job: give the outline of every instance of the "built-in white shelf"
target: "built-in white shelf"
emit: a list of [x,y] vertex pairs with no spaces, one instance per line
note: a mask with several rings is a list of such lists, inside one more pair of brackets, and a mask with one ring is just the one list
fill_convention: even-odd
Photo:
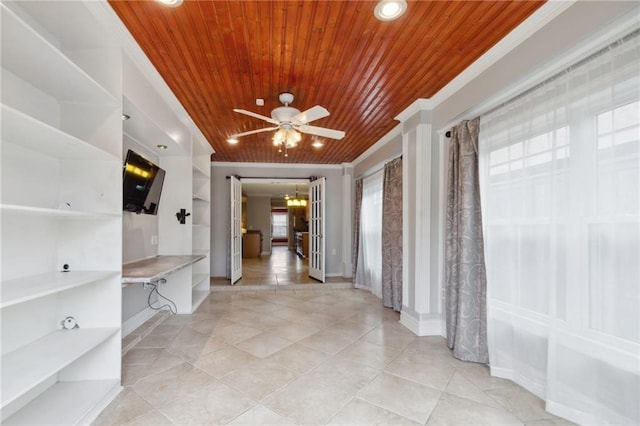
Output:
[[196,194],[193,194],[192,196],[192,200],[195,202],[206,204],[210,203],[209,202],[209,200],[200,195]]
[[193,312],[206,298],[209,294],[210,293],[207,289],[207,291],[201,291],[197,290],[192,292],[192,306],[191,311]]
[[97,406],[104,404],[105,395],[115,394],[122,389],[118,380],[92,380],[87,381],[59,382],[52,386],[16,413],[4,421],[2,425],[61,425],[82,424],[87,416],[94,412]]
[[99,345],[115,334],[119,332],[119,328],[78,328],[70,330],[58,330],[18,349],[2,356],[1,406],[4,407],[37,386]]
[[192,237],[192,253],[202,255],[205,259],[194,265],[192,277],[191,310],[193,313],[210,293],[209,237],[210,231],[210,199],[211,181],[210,157],[213,152],[207,142],[194,139],[192,154],[192,201],[193,214]]
[[94,283],[101,280],[119,276],[119,271],[75,271],[63,272],[55,271],[49,273],[41,274],[3,281],[0,283],[2,290],[0,302],[0,308],[3,308],[50,295],[66,290]]
[[193,177],[196,179],[208,180],[209,179],[209,175],[208,171],[204,169],[199,165],[195,163],[193,165]]
[[173,155],[183,149],[176,141],[168,135],[165,131],[137,106],[125,96],[123,99],[123,112],[133,118],[125,121],[123,125],[124,133],[131,138],[140,144],[145,145],[143,141],[152,141],[156,145],[164,145],[168,147],[167,151],[174,153]]
[[197,192],[199,193],[195,193],[192,195],[192,199],[198,201],[207,202],[208,204],[210,195],[207,193],[201,192]]
[[3,36],[1,49],[2,53],[2,64],[4,68],[59,100],[87,104],[95,104],[118,105],[118,101],[104,88],[68,58],[55,46],[35,31],[4,4],[0,4],[1,25]]
[[19,215],[44,216],[59,218],[64,218],[85,219],[92,220],[96,219],[101,220],[119,219],[121,213],[109,213],[91,212],[61,209],[44,208],[20,205],[4,204],[0,204],[0,212],[3,214],[15,214]]
[[194,288],[198,286],[203,283],[206,279],[208,283],[209,278],[209,274],[195,273],[197,274],[193,274],[192,283],[192,287]]
[[28,115],[9,106],[3,104],[0,109],[2,117],[2,142],[14,144],[60,159],[105,160],[115,160],[122,162],[112,154],[102,150],[63,131]]

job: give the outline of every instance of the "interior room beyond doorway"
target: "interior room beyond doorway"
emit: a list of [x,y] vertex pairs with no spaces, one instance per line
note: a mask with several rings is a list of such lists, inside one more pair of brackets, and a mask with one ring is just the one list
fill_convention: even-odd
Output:
[[[308,245],[308,218],[309,212],[307,203],[309,196],[309,181],[305,179],[285,179],[281,180],[267,179],[242,179],[242,226],[243,238],[242,279],[235,285],[283,285],[313,283],[318,283],[309,277],[308,258]],[[303,204],[294,206],[290,204]]]

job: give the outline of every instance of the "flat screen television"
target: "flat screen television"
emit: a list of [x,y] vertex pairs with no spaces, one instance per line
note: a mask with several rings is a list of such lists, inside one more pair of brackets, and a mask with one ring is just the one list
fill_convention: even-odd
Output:
[[157,215],[165,175],[165,171],[153,163],[132,150],[128,150],[124,166],[123,179],[123,210],[140,214],[144,214]]

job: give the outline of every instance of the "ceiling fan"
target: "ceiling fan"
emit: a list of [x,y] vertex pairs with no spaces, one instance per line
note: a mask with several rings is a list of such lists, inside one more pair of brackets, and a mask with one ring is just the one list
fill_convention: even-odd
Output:
[[232,135],[228,141],[232,143],[236,143],[238,137],[264,132],[277,130],[273,137],[273,142],[280,150],[285,147],[285,157],[286,155],[286,149],[295,147],[301,139],[300,133],[309,134],[334,139],[341,139],[345,136],[345,132],[337,130],[314,126],[309,125],[308,123],[330,115],[328,111],[322,106],[315,106],[301,113],[298,109],[288,106],[293,102],[294,96],[290,93],[281,93],[278,100],[285,105],[275,108],[271,113],[271,117],[264,116],[253,112],[241,109],[234,109],[233,111],[263,120],[274,125],[273,127],[268,127],[236,134]]

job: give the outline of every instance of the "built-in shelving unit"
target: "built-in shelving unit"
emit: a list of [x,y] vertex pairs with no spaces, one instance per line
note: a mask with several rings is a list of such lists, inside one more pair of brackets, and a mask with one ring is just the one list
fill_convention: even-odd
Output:
[[[121,53],[108,40],[83,2],[4,2],[0,3],[2,88],[0,110],[2,122],[0,158],[2,178],[0,213],[2,230],[0,319],[2,324],[1,343],[1,420],[3,424],[74,424],[91,422],[120,390],[121,358],[121,192],[122,188]],[[67,316],[73,316],[81,328],[66,330],[60,325]],[[97,66],[95,58],[109,58]]]
[[[209,256],[210,236],[210,157],[213,151],[206,141],[201,141],[191,134],[176,136],[177,132],[169,132],[169,126],[154,115],[153,111],[143,108],[147,98],[135,93],[125,96],[124,102],[125,110],[132,118],[124,123],[124,129],[126,136],[157,156],[159,165],[166,172],[158,216],[158,226],[159,242],[157,255],[163,257],[196,255],[200,257],[197,261],[166,277],[167,282],[159,284],[158,290],[175,304],[178,314],[193,313],[210,292],[210,260]],[[189,214],[183,224],[177,220],[176,213],[183,209]],[[158,151],[157,144],[166,145],[166,149]],[[128,282],[127,286],[136,285]]]
[[193,138],[192,145],[192,207],[193,211],[192,232],[192,253],[204,256],[203,260],[194,265],[192,273],[192,311],[196,309],[208,295],[210,290],[210,192],[211,188],[210,175],[210,158],[213,151],[208,143]]

